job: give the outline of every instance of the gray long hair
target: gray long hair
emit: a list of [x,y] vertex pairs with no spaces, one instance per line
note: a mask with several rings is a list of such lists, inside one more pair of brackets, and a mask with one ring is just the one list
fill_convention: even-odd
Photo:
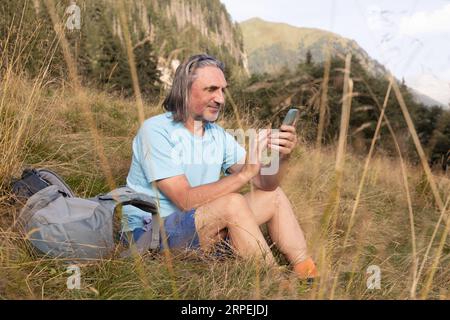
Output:
[[179,122],[185,122],[187,119],[187,109],[189,102],[190,93],[192,84],[196,77],[196,70],[203,67],[210,66],[215,66],[224,72],[225,67],[224,63],[213,57],[206,54],[193,55],[186,61],[183,64],[179,65],[175,73],[172,87],[170,91],[163,102],[163,106],[166,111],[172,112],[174,121]]

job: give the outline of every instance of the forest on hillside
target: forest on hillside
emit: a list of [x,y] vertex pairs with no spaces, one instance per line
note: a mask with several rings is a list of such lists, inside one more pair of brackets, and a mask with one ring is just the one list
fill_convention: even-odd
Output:
[[[324,83],[325,62],[316,62],[310,50],[306,52],[306,57],[298,57],[296,69],[286,68],[275,74],[254,74],[234,91],[236,100],[244,103],[246,110],[262,122],[278,122],[290,106],[300,107],[302,112],[299,122],[298,129],[305,141],[316,142],[320,115],[320,106],[324,104],[324,130],[320,140],[326,144],[336,142],[339,133],[342,105],[342,96],[344,80],[344,57],[338,56],[332,57],[329,64],[328,82]],[[366,154],[370,145],[389,85],[389,79],[384,76],[371,74],[362,66],[359,60],[352,56],[350,74],[354,86],[352,95],[349,137],[349,144],[356,153]],[[404,82],[396,80],[415,126],[416,131],[428,157],[430,165],[440,169],[447,159],[450,148],[450,109],[439,106],[429,107],[415,101]],[[394,132],[404,153],[413,163],[417,163],[419,159],[416,151],[403,114],[395,95],[391,91],[385,110],[385,120],[382,126],[377,145],[380,152],[389,156],[395,156],[396,152],[392,137]]]
[[[242,38],[238,28],[233,22],[219,0],[210,1],[146,0],[117,2],[109,0],[89,1],[85,0],[77,1],[76,5],[80,8],[80,28],[68,28],[66,24],[71,17],[66,11],[69,7],[69,1],[53,1],[58,21],[64,28],[64,34],[75,61],[75,67],[84,85],[119,93],[130,97],[133,93],[125,33],[129,34],[141,90],[147,99],[157,99],[163,90],[160,77],[162,69],[169,68],[172,60],[182,60],[195,53],[206,52],[219,58],[227,64],[228,76],[238,76],[242,71]],[[67,66],[54,29],[54,24],[48,10],[49,1],[5,0],[0,3],[0,49],[2,60],[2,67],[8,65],[11,57],[16,56],[15,50],[22,50],[19,59],[13,63],[18,72],[24,72],[31,78],[36,77],[42,69],[48,65],[48,74],[60,84],[67,80]]]

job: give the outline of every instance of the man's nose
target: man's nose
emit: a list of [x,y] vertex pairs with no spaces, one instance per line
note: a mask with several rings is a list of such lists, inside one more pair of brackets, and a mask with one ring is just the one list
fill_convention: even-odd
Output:
[[222,105],[223,103],[224,105],[225,99],[224,92],[221,90],[217,90],[217,92],[214,99],[215,102]]

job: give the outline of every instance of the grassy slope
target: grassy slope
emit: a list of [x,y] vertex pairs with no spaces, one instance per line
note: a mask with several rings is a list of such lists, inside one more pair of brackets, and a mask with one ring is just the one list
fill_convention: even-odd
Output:
[[346,44],[345,39],[333,33],[313,28],[301,28],[292,26],[288,24],[282,23],[267,22],[258,18],[252,18],[239,24],[243,32],[245,48],[248,54],[250,54],[254,51],[274,43],[280,43],[287,49],[297,50],[300,40],[303,40],[306,46],[310,46],[317,41],[321,39],[327,39],[339,41],[343,44]]
[[[25,165],[49,167],[62,175],[79,195],[88,196],[108,190],[84,116],[79,109],[80,99],[68,88],[53,89],[49,84],[28,81],[9,73],[3,80],[0,95],[1,164],[0,199],[0,298],[57,298],[104,299],[155,298],[159,299],[184,298],[222,299],[267,298],[275,299],[344,298],[366,299],[377,298],[408,299],[411,282],[411,239],[406,198],[398,161],[377,156],[372,161],[348,245],[343,249],[343,239],[363,169],[364,160],[347,153],[341,201],[336,212],[335,228],[321,235],[321,218],[329,201],[334,179],[335,152],[333,147],[317,150],[302,144],[298,147],[292,161],[290,171],[283,183],[283,188],[292,203],[322,272],[322,279],[318,286],[310,288],[294,280],[287,266],[277,270],[267,270],[252,262],[238,259],[221,259],[194,253],[174,253],[172,257],[162,256],[131,260],[112,259],[81,265],[82,279],[81,290],[66,290],[67,275],[65,262],[32,255],[27,248],[27,244],[12,227],[20,206],[10,204],[8,182],[12,176],[17,176]],[[112,97],[99,92],[87,91],[88,104],[94,114],[110,166],[117,184],[124,184],[131,156],[131,141],[138,127],[137,114],[134,102]],[[408,179],[413,201],[418,252],[421,260],[438,216],[433,204],[431,193],[419,168],[408,167]],[[430,297],[448,299],[450,283],[448,240],[431,287]],[[381,267],[381,290],[366,290],[366,267],[375,264]],[[448,178],[439,177],[440,189],[445,200],[448,196],[450,187]],[[160,107],[145,105],[146,117],[161,112]],[[419,294],[430,266],[429,259],[418,287]],[[222,119],[222,125],[228,127],[232,121]],[[286,261],[277,253],[280,263]],[[435,252],[436,240],[431,255]]]

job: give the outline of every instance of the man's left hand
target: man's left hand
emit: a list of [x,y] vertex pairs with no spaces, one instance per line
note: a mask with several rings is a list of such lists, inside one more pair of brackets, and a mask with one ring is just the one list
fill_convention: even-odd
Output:
[[281,158],[288,158],[290,154],[291,154],[297,143],[297,137],[296,130],[294,126],[286,125],[282,125],[279,132],[272,132],[269,136],[268,146],[269,146],[271,150],[277,150],[281,154]]

